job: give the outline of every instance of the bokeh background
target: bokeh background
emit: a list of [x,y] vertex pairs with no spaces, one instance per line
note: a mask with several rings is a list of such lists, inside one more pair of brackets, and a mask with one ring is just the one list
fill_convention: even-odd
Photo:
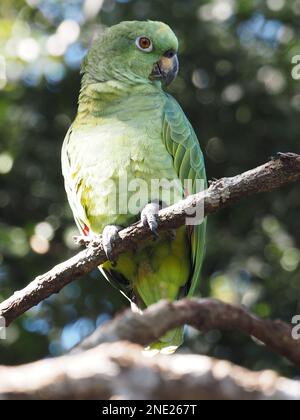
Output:
[[[143,19],[163,20],[172,27],[180,39],[181,73],[169,91],[178,99],[195,128],[205,155],[209,179],[235,175],[262,163],[279,151],[299,152],[300,110],[300,80],[292,77],[292,58],[300,54],[300,0],[175,0],[171,1],[157,0],[1,0],[0,11],[0,302],[36,277],[76,252],[72,237],[77,232],[66,200],[60,166],[60,151],[64,136],[75,114],[80,83],[80,63],[92,40],[101,34],[106,27],[124,20]],[[209,218],[207,255],[204,268],[201,294],[244,305],[261,317],[277,317],[289,322],[295,314],[300,314],[300,197],[298,184],[268,195],[258,196],[238,204]],[[129,305],[96,271],[29,311],[9,328],[7,341],[0,341],[0,364],[17,364],[63,353],[96,327]],[[298,374],[292,366],[253,341],[235,332],[225,333],[216,330],[202,335],[189,328],[188,339],[180,352],[192,351],[230,360],[253,369],[270,368],[292,377]]]

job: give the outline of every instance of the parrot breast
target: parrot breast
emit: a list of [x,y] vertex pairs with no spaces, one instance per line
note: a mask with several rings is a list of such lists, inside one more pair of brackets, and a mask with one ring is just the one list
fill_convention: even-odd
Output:
[[[104,227],[111,224],[115,225],[126,226],[137,220],[141,211],[150,201],[159,200],[166,205],[172,205],[183,197],[183,190],[179,181],[171,191],[168,183],[178,179],[173,163],[173,159],[167,151],[161,139],[162,125],[161,121],[162,107],[153,107],[153,98],[136,98],[113,108],[110,112],[101,118],[91,119],[82,126],[75,122],[72,135],[68,145],[68,154],[72,157],[70,170],[72,181],[75,187],[76,200],[79,201],[85,215],[84,223],[96,234],[102,233]],[[152,185],[160,185],[159,192]]]

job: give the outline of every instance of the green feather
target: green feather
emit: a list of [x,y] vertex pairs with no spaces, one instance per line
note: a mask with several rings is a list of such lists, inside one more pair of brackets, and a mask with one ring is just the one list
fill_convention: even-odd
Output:
[[[175,169],[182,182],[187,179],[194,181],[197,179],[204,181],[204,187],[207,183],[203,154],[201,151],[197,137],[192,127],[178,103],[169,95],[165,107],[165,113],[163,134],[165,133],[163,140],[167,149],[173,151],[172,156],[173,156]],[[200,275],[205,249],[206,219],[202,224],[194,228],[191,238],[192,250],[192,261],[193,267],[188,296],[193,296],[197,291],[200,280]],[[190,193],[197,193],[195,182],[193,182],[193,189]]]

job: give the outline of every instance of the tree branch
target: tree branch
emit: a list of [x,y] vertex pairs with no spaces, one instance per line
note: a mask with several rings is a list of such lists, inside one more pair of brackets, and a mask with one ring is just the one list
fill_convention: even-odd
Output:
[[[300,155],[290,154],[279,154],[277,158],[257,168],[232,178],[224,178],[213,183],[207,191],[189,197],[171,207],[161,210],[159,214],[159,230],[170,230],[185,224],[187,214],[197,207],[204,205],[205,216],[211,214],[248,196],[264,192],[268,192],[300,179]],[[7,326],[26,311],[51,295],[58,292],[65,286],[76,279],[88,273],[106,261],[106,256],[102,246],[102,242],[99,238],[92,241],[89,247],[72,258],[55,267],[45,274],[38,277],[22,290],[17,292],[8,299],[0,304],[0,316],[5,317]],[[149,229],[138,223],[127,228],[120,232],[121,240],[114,250],[113,255],[116,257],[129,249],[134,249],[140,242],[152,239],[152,234]]]
[[189,355],[158,356],[154,358],[150,358],[143,356],[141,347],[125,342],[111,344],[105,344],[77,355],[68,355],[53,359],[48,359],[17,367],[0,367],[0,400],[12,399],[93,399],[100,400],[117,399],[140,400],[300,400],[300,382],[282,378],[272,371],[252,372],[225,361],[218,361],[205,356]]
[[292,326],[281,321],[263,320],[251,314],[243,307],[232,305],[213,299],[184,299],[172,303],[164,301],[150,307],[141,314],[127,311],[113,320],[98,328],[94,333],[73,349],[72,353],[90,349],[107,342],[126,341],[146,346],[157,340],[173,328],[187,324],[203,332],[215,329],[224,330],[237,330],[260,341],[273,351],[285,357],[293,363],[300,366],[300,341],[292,338]]

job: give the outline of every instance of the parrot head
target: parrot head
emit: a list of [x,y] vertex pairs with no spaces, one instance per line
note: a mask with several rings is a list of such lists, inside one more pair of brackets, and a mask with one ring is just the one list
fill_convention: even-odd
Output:
[[128,22],[123,22],[107,29],[101,37],[95,41],[83,62],[82,71],[84,75],[84,81],[88,83],[103,82],[115,80],[131,84],[142,83],[151,83],[162,82],[169,84],[176,78],[179,68],[177,53],[178,49],[178,41],[174,33],[169,26],[161,22],[147,21],[132,21]]

